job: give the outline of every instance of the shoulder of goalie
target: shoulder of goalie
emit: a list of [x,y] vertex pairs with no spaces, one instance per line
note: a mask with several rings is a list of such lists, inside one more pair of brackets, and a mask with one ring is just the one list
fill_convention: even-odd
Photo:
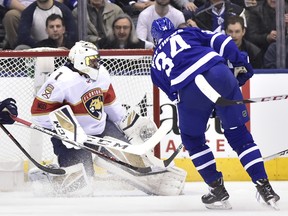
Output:
[[[43,195],[62,197],[84,197],[93,195],[93,191],[91,183],[86,174],[86,172],[82,163],[80,163],[75,165],[63,168],[67,172],[63,175],[56,175],[49,173],[43,171],[36,167],[32,168],[28,171],[28,178],[31,183],[32,181],[32,186],[34,186],[34,192],[39,193]],[[60,167],[55,164],[50,164],[49,167],[58,168]]]
[[143,143],[151,137],[156,131],[158,129],[155,123],[150,118],[141,116],[134,110],[133,109],[129,111],[127,111],[127,112],[123,119],[118,123],[119,128],[121,129],[126,136],[128,140],[131,144],[141,144]]

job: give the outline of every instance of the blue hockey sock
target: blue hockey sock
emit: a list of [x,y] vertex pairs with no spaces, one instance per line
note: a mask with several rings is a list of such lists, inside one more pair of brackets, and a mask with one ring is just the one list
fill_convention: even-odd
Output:
[[266,179],[267,177],[262,156],[258,147],[255,143],[251,143],[246,145],[245,145],[238,149],[237,152],[241,163],[251,178],[255,184],[257,180],[262,179]]
[[222,173],[217,171],[216,166],[216,164],[214,156],[210,148],[206,145],[203,145],[192,151],[189,151],[190,157],[196,169],[202,177],[207,184],[209,184],[222,177]]

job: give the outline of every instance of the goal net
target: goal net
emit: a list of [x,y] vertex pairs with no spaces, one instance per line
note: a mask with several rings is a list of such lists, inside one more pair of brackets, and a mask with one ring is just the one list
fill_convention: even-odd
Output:
[[[17,102],[19,117],[32,122],[30,111],[33,99],[36,93],[47,78],[49,74],[64,64],[67,58],[68,51],[63,51],[51,49],[33,49],[26,51],[8,51],[0,52],[0,100],[10,97],[14,98]],[[155,117],[153,106],[153,85],[150,78],[151,51],[147,50],[100,50],[101,62],[107,69],[110,73],[116,94],[120,102],[126,107],[134,107],[139,114],[153,118]],[[55,161],[55,157],[49,136],[16,123],[13,125],[7,125],[7,128],[11,133],[30,154],[35,159],[39,162],[48,163]],[[8,137],[3,131],[0,131],[0,161],[24,160],[28,166],[31,166],[26,157]]]

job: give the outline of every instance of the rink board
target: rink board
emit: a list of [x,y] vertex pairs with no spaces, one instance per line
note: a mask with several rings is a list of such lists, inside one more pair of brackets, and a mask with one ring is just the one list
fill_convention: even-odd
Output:
[[[221,171],[224,177],[224,180],[229,181],[249,181],[250,178],[239,162],[238,158],[216,158],[217,167],[218,171]],[[265,162],[265,166],[268,176],[270,180],[288,180],[288,160],[287,156],[282,158],[278,158],[270,161]],[[187,182],[194,181],[202,181],[201,177],[195,168],[190,159],[184,158],[179,158],[175,160],[175,164],[180,167],[186,170],[188,174],[186,180]]]

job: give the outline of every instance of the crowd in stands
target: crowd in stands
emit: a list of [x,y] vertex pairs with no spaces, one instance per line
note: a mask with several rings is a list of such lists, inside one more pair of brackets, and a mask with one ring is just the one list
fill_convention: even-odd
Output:
[[[175,26],[184,27],[195,27],[217,33],[230,35],[240,50],[248,53],[251,62],[254,68],[276,68],[276,42],[277,38],[276,23],[276,0],[87,0],[87,40],[95,44],[101,49],[150,49],[154,46],[150,31],[153,20],[166,16],[172,21]],[[69,49],[78,39],[77,12],[77,0],[0,0],[0,50],[12,49],[19,50],[37,47],[49,47]],[[288,0],[285,0],[285,13],[284,22],[288,28]],[[288,57],[285,64],[288,68]]]

